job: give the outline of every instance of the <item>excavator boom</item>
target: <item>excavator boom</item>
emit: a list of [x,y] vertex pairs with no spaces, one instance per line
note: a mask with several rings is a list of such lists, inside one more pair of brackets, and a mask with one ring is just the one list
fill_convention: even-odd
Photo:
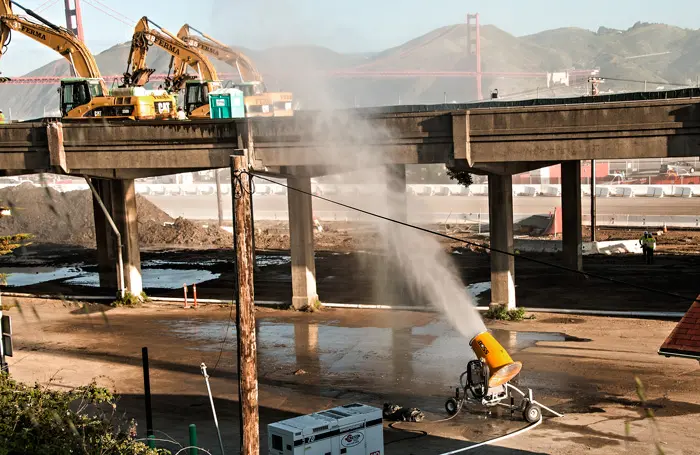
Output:
[[[168,119],[176,116],[176,100],[167,93],[148,92],[142,88],[138,89],[119,89],[109,94],[94,57],[84,43],[70,31],[51,23],[34,12],[10,0],[0,0],[0,57],[4,54],[12,31],[19,32],[52,49],[68,60],[75,77],[61,80],[60,95],[60,107],[64,119],[72,119],[83,120],[100,118],[137,119]],[[39,22],[34,22],[23,16],[14,15],[12,5],[19,7],[29,16]]]
[[150,46],[155,45],[169,53],[172,57],[172,65],[174,72],[170,82],[172,90],[178,90],[184,87],[185,82],[191,78],[185,73],[188,66],[194,69],[198,74],[199,79],[207,81],[218,82],[218,75],[212,63],[196,49],[190,46],[168,31],[154,23],[144,16],[139,21],[135,27],[129,59],[130,72],[125,73],[124,78],[125,85],[132,86],[143,86],[154,71],[146,67],[146,58]]
[[[262,77],[250,59],[245,55],[221,43],[213,38],[186,24],[178,31],[178,38],[183,41],[224,62],[237,69],[243,82],[247,82],[262,81]],[[194,30],[202,36],[200,37],[190,33],[190,30]]]
[[[228,64],[237,70],[242,83],[237,85],[249,98],[257,96],[266,95],[272,104],[274,116],[289,116],[293,115],[292,103],[294,98],[291,92],[267,92],[262,76],[255,66],[250,58],[191,26],[185,23],[178,32],[178,38],[183,41],[209,55]],[[195,31],[197,35],[190,32]]]
[[[32,11],[24,8],[17,3],[9,0],[0,0],[0,57],[5,53],[6,47],[11,31],[16,31],[23,34],[56,51],[69,61],[72,70],[76,76],[87,78],[102,78],[94,58],[85,44],[76,37],[68,30],[50,23]],[[22,16],[15,15],[12,10],[12,5],[18,6],[28,15],[42,23],[35,23]]]

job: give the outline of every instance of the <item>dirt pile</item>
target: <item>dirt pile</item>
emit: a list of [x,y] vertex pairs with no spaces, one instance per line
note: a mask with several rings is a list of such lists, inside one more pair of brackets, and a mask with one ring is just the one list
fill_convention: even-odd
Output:
[[[36,243],[46,243],[67,244],[94,247],[95,243],[92,197],[90,191],[74,191],[62,193],[47,187],[35,187],[29,183],[18,186],[0,189],[0,205],[9,206],[12,210],[12,216],[0,218],[0,235],[7,235],[17,233],[31,233]],[[137,204],[140,242],[142,246],[164,245],[196,247],[214,246],[214,247],[231,245],[231,235],[216,228],[204,228],[185,220],[179,219],[174,221],[170,216],[145,198],[137,195]]]
[[215,226],[211,227],[203,227],[191,221],[182,218],[178,218],[172,223],[160,223],[150,220],[140,224],[139,227],[140,243],[143,245],[155,246],[170,245],[177,245],[191,247],[212,248],[221,248],[232,247],[233,238],[232,234]]

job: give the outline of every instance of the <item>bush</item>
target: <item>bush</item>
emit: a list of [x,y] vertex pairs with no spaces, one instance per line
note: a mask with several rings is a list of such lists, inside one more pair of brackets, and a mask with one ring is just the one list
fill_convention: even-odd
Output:
[[473,179],[471,174],[465,171],[458,170],[447,168],[447,176],[451,179],[456,181],[463,186],[468,187],[473,183]]
[[28,455],[32,454],[53,455],[73,454],[96,455],[168,455],[169,451],[162,449],[151,449],[142,443],[134,440],[136,432],[136,423],[117,416],[115,396],[107,389],[98,387],[95,383],[66,392],[53,390],[37,385],[32,387],[15,381],[5,374],[0,374],[0,455]]
[[111,306],[116,307],[139,307],[142,303],[148,299],[145,293],[143,291],[140,296],[136,296],[127,291],[125,293],[123,298],[118,298],[112,302]]
[[485,314],[485,318],[496,320],[517,321],[521,321],[525,319],[525,309],[521,307],[515,308],[517,309],[508,310],[506,305],[491,306]]

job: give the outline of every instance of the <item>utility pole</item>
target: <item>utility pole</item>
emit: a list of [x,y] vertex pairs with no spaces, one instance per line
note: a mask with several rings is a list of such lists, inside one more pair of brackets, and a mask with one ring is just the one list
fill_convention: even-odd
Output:
[[220,229],[223,224],[223,203],[222,198],[221,185],[220,170],[216,168],[215,173],[216,193],[217,201],[218,223]]
[[245,127],[246,135],[239,136],[239,155],[231,156],[230,164],[231,170],[231,190],[233,210],[234,249],[236,257],[235,267],[236,281],[235,293],[237,308],[236,316],[238,347],[237,352],[239,385],[239,407],[241,423],[241,441],[240,454],[245,455],[259,455],[259,424],[258,401],[257,357],[255,322],[253,275],[254,265],[252,246],[252,226],[251,198],[247,197],[250,190],[250,178],[246,145],[250,142],[245,140],[248,129]]
[[591,160],[591,182],[590,180],[591,193],[591,241],[594,242],[596,241],[596,202],[596,160]]
[[0,294],[0,375],[4,373],[9,373],[9,369],[6,363],[5,357],[4,346],[4,340],[2,326],[2,321],[3,317],[1,293]]

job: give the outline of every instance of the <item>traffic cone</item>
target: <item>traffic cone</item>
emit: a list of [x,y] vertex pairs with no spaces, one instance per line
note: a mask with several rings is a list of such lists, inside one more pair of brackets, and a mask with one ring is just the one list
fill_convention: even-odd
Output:
[[663,232],[666,233],[668,232],[667,226],[665,221],[664,223],[663,226]]

